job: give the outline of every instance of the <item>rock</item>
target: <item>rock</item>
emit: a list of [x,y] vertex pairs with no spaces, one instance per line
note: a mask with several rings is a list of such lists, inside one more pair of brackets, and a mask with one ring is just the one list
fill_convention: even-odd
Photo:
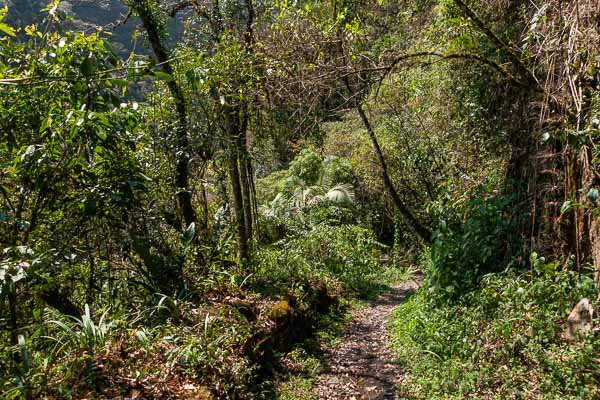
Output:
[[586,298],[583,298],[573,309],[567,319],[567,324],[566,337],[570,340],[574,340],[585,336],[593,329],[593,317],[594,311],[590,301]]
[[283,300],[274,304],[269,311],[269,317],[276,321],[282,320],[288,317],[292,313],[292,308],[287,300]]

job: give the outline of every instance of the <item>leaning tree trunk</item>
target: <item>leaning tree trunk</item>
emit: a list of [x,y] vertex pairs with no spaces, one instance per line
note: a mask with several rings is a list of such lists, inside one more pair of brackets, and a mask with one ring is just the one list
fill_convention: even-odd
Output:
[[43,300],[50,306],[56,309],[63,314],[66,315],[79,318],[81,317],[82,313],[78,306],[73,303],[65,294],[60,292],[58,288],[52,287],[54,288],[49,288],[44,291],[39,293],[39,297]]
[[[247,100],[242,107],[242,121],[240,134],[239,147],[241,156],[240,163],[241,176],[243,200],[244,200],[245,226],[248,239],[253,239],[253,217],[255,214],[253,211],[253,200],[255,200],[254,194],[252,161],[248,150],[247,135],[249,119],[248,106]],[[245,0],[247,13],[246,28],[244,34],[244,39],[246,52],[251,55],[254,53],[254,37],[253,25],[255,17],[254,5],[252,0]]]
[[[379,163],[379,167],[385,189],[391,197],[395,207],[406,221],[408,226],[414,234],[421,238],[426,244],[431,244],[432,240],[432,233],[418,220],[404,203],[395,188],[389,175],[386,161],[373,128],[362,106],[362,100],[370,85],[363,83],[367,81],[357,74],[352,76],[356,82],[351,82],[351,75],[344,72],[342,76],[342,81],[348,93],[351,105],[356,109],[365,128],[368,134]],[[344,34],[341,25],[337,29],[338,40],[335,49],[342,63],[342,67],[345,71],[350,64],[346,56],[344,49]],[[333,16],[337,16],[337,3],[334,2]],[[356,86],[352,84],[358,82]]]
[[[173,79],[168,79],[167,85],[175,104],[175,108],[177,119],[176,133],[177,139],[177,158],[175,182],[178,190],[177,195],[178,208],[187,227],[197,219],[192,205],[192,195],[189,189],[189,170],[190,158],[188,153],[189,149],[189,142],[187,130],[187,114],[184,96],[177,82]],[[162,42],[159,31],[158,23],[149,3],[150,0],[133,0],[132,7],[141,20],[156,58],[163,72],[174,78],[174,71],[169,59],[167,50]]]
[[432,240],[432,234],[427,228],[420,223],[404,203],[399,196],[389,176],[386,162],[374,131],[366,114],[360,102],[356,107],[356,108],[368,134],[375,152],[377,156],[384,185],[391,196],[395,206],[397,209],[407,221],[409,226],[415,234],[419,236],[423,241],[429,244]]

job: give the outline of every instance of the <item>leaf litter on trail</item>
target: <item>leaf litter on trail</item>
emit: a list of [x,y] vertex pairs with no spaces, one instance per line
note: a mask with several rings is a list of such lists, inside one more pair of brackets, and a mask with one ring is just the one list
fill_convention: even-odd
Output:
[[404,300],[407,293],[416,289],[418,285],[417,281],[412,280],[401,283],[382,295],[368,306],[353,312],[353,319],[344,330],[339,344],[332,347],[322,346],[326,367],[323,373],[317,378],[314,390],[315,394],[322,400],[340,400],[344,399],[365,400],[377,400],[398,399],[395,388],[400,382],[402,375],[402,371],[396,360],[390,347],[386,323],[394,308]]

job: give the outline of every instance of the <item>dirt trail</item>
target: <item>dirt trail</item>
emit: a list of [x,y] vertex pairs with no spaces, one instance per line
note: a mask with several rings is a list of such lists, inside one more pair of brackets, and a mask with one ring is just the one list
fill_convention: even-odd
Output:
[[395,392],[395,387],[399,382],[402,372],[400,367],[397,363],[389,346],[388,333],[386,327],[387,322],[394,308],[404,300],[408,292],[413,291],[418,287],[418,283],[412,279],[397,285],[364,308],[358,309],[353,312],[353,320],[344,330],[340,339],[340,344],[332,348],[323,348],[326,369],[317,379],[315,387],[315,393],[321,400],[364,400],[397,399]]

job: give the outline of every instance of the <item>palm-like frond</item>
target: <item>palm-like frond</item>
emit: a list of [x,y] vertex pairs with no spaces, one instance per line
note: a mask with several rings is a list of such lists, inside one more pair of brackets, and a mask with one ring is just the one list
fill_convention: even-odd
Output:
[[294,206],[301,209],[312,203],[312,200],[319,196],[323,194],[325,190],[319,186],[311,186],[307,187],[297,187],[293,194],[291,198]]
[[348,203],[354,202],[355,197],[355,193],[353,187],[347,184],[341,184],[332,188],[325,194],[325,198],[330,201],[341,203],[350,202]]
[[278,193],[274,199],[270,202],[260,207],[261,212],[265,217],[269,218],[273,218],[281,216],[290,209],[290,199],[286,197],[283,193]]
[[321,185],[315,185],[309,186],[302,180],[298,178],[288,180],[289,189],[288,190],[289,196],[279,192],[276,197],[270,202],[260,207],[261,212],[264,217],[270,218],[281,217],[285,215],[298,215],[306,206],[313,206],[323,201],[329,201],[337,203],[354,203],[355,193],[352,185],[346,184],[339,184],[331,188]]

